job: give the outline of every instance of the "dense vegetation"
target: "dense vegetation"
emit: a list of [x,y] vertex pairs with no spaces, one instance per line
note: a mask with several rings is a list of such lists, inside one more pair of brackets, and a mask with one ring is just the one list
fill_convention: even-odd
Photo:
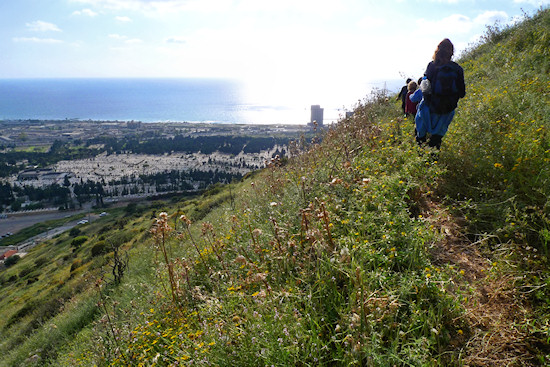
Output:
[[171,138],[161,137],[150,137],[146,139],[142,137],[130,138],[122,140],[113,138],[106,138],[100,137],[87,141],[88,145],[102,144],[107,153],[115,153],[125,151],[138,154],[160,154],[176,152],[211,154],[215,152],[237,155],[242,151],[245,153],[258,153],[264,150],[270,149],[277,145],[282,146],[287,145],[290,139],[287,137],[263,137],[229,136],[225,135],[215,136],[202,136],[196,137],[177,135]]
[[66,233],[43,245],[0,274],[3,293],[0,304],[0,345],[3,365],[137,365],[204,365],[283,366],[350,365],[365,366],[488,365],[548,365],[550,361],[550,291],[549,286],[550,198],[550,10],[543,10],[519,24],[505,29],[490,28],[481,44],[471,49],[459,60],[465,71],[468,90],[439,152],[415,145],[411,121],[402,119],[398,105],[382,93],[375,93],[356,107],[354,116],[332,126],[320,140],[291,146],[295,157],[287,162],[273,160],[269,167],[233,184],[215,187],[199,199],[134,206],[81,229],[81,233]]
[[[102,152],[100,149],[85,147],[79,144],[75,145],[67,142],[55,141],[46,152],[34,151],[9,151],[5,152],[0,155],[0,177],[6,177],[24,170],[27,166],[30,167],[36,166],[41,167],[45,167],[49,165],[54,164],[62,160],[72,160],[92,157]],[[17,162],[28,161],[25,164]]]

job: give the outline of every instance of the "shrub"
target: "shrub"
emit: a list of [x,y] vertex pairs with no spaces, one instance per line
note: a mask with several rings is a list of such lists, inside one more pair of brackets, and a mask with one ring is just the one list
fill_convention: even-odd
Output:
[[112,226],[110,225],[106,225],[102,227],[98,232],[98,234],[103,234],[108,232],[112,230]]
[[9,267],[11,266],[18,262],[20,260],[20,256],[18,255],[14,255],[9,257],[4,261],[4,265],[7,267]]
[[77,248],[77,249],[84,243],[88,240],[88,237],[86,236],[81,236],[74,238],[71,242],[71,247]]
[[107,249],[105,241],[99,241],[92,247],[91,251],[91,255],[94,257],[101,255],[107,252]]
[[27,302],[17,311],[9,318],[6,324],[6,328],[14,324],[20,320],[24,317],[30,314],[34,311],[37,306],[37,302],[33,300]]
[[29,267],[25,267],[20,271],[19,276],[20,279],[23,278],[32,272],[33,269]]
[[137,204],[135,203],[130,203],[126,206],[125,210],[126,214],[132,214],[136,212],[137,208]]
[[123,229],[129,221],[127,218],[121,218],[115,222],[115,225],[118,226],[119,229]]
[[76,236],[80,235],[81,231],[78,227],[74,227],[70,230],[69,235],[72,237],[78,237]]
[[70,270],[71,274],[72,273],[81,266],[82,266],[82,260],[78,259],[75,259],[71,265]]
[[120,232],[116,233],[107,240],[114,246],[118,246],[117,247],[132,240],[133,236],[132,232],[122,231],[124,232]]
[[35,267],[40,267],[48,263],[48,258],[46,257],[41,257],[37,259],[36,259],[34,263]]

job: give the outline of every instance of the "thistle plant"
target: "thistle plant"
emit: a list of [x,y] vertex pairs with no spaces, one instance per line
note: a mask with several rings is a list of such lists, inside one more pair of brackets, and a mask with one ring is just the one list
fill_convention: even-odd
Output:
[[154,236],[156,245],[162,255],[168,272],[168,276],[172,298],[174,305],[179,305],[177,294],[178,289],[177,282],[174,272],[174,264],[168,253],[167,244],[168,236],[173,230],[168,223],[168,214],[165,212],[161,212],[156,219],[154,224],[150,231]]

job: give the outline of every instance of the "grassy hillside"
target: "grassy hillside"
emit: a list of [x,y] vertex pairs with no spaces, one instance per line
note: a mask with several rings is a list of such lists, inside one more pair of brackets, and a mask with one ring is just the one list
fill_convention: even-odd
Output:
[[550,234],[550,143],[547,136],[550,128],[550,11],[545,10],[511,28],[489,29],[483,41],[458,60],[465,70],[467,91],[439,153],[417,146],[412,137],[412,121],[401,119],[399,106],[379,92],[357,105],[354,116],[331,127],[317,141],[294,143],[292,160],[274,159],[269,167],[229,186],[212,188],[202,198],[116,212],[77,235],[88,237],[79,247],[74,244],[75,237],[67,233],[41,246],[0,275],[4,293],[0,299],[0,346],[3,356],[0,365],[13,366],[171,365],[300,366],[335,365],[381,366],[406,365],[534,366],[550,364],[550,297],[548,265]]

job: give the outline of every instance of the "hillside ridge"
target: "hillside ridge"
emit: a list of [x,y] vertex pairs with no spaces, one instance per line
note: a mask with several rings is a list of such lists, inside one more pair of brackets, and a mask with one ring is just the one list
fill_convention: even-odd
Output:
[[489,29],[481,42],[457,60],[464,67],[467,91],[439,152],[417,145],[412,135],[412,121],[401,116],[399,106],[383,91],[375,91],[355,106],[355,112],[310,140],[300,139],[289,145],[290,158],[274,157],[266,167],[228,185],[211,187],[201,197],[136,203],[125,208],[112,209],[107,216],[40,245],[0,275],[4,293],[0,301],[0,350],[5,353],[1,366],[144,366],[148,365],[331,366],[537,366],[550,364],[550,275],[548,269],[550,234],[550,92],[550,9],[543,10],[513,26]]

